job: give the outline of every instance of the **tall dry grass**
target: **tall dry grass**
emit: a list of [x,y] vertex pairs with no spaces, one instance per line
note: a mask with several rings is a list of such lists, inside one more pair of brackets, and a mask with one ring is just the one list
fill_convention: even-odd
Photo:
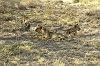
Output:
[[100,3],[100,0],[79,0],[80,3],[89,4],[96,4]]
[[38,5],[43,3],[41,2],[43,1],[35,0],[6,0],[8,1],[4,0],[0,0],[0,5],[2,6],[14,8],[23,8],[31,6],[33,6],[33,7]]
[[[42,2],[55,1],[53,2],[57,1],[61,1],[59,0],[0,0],[0,4],[3,5],[9,6],[10,7],[14,7],[18,8],[23,6],[26,7],[30,6],[34,6],[44,3]],[[61,0],[64,2],[78,3],[91,4],[96,4],[100,3],[100,0]]]

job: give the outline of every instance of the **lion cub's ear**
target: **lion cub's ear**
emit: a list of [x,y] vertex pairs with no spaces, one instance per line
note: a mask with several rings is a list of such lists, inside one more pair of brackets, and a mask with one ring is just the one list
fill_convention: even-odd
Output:
[[80,28],[80,27],[77,23],[75,26],[74,24],[74,28],[78,30],[79,32]]
[[80,25],[77,24],[73,26],[75,27],[75,28]]

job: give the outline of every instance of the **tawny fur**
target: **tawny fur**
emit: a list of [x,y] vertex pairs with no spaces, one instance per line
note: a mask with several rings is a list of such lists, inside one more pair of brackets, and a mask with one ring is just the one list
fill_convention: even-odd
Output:
[[48,39],[52,39],[60,37],[62,37],[62,34],[57,33],[55,32],[51,32],[45,28],[41,26],[38,25],[35,30],[37,33],[42,34],[42,39],[46,39],[44,40]]
[[72,36],[72,37],[77,35],[77,31],[81,30],[80,29],[80,26],[77,24],[75,25],[69,29],[68,29],[66,33],[68,36]]

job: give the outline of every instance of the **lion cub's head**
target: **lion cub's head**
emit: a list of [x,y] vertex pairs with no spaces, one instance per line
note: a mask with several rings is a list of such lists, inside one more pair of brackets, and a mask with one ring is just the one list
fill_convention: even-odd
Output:
[[38,25],[35,30],[36,32],[44,34],[42,33],[45,33],[49,31],[45,28],[39,25]]
[[38,25],[35,27],[35,31],[39,33],[41,33],[42,26]]
[[75,25],[69,29],[67,30],[67,34],[72,34],[72,33],[76,34],[78,30],[79,31],[80,30],[80,26],[77,24]]

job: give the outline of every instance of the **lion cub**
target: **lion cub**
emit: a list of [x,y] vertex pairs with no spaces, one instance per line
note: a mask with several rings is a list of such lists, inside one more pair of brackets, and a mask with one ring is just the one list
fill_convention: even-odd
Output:
[[[41,36],[41,39],[49,39],[50,37],[49,32],[50,31],[45,28],[39,25],[37,27],[36,25],[35,31],[39,34],[41,34],[42,38]],[[39,35],[39,36],[40,36],[41,35]],[[38,36],[37,37],[38,39]]]
[[52,32],[51,32],[45,28],[39,25],[38,25],[35,30],[37,33],[42,34],[42,38],[40,39],[48,40],[46,39],[50,39],[59,38],[63,36],[63,35],[58,33]]
[[66,33],[67,33],[67,34],[70,38],[74,36],[76,36],[78,30],[79,31],[80,30],[80,26],[77,24],[75,25],[69,29],[68,29]]

